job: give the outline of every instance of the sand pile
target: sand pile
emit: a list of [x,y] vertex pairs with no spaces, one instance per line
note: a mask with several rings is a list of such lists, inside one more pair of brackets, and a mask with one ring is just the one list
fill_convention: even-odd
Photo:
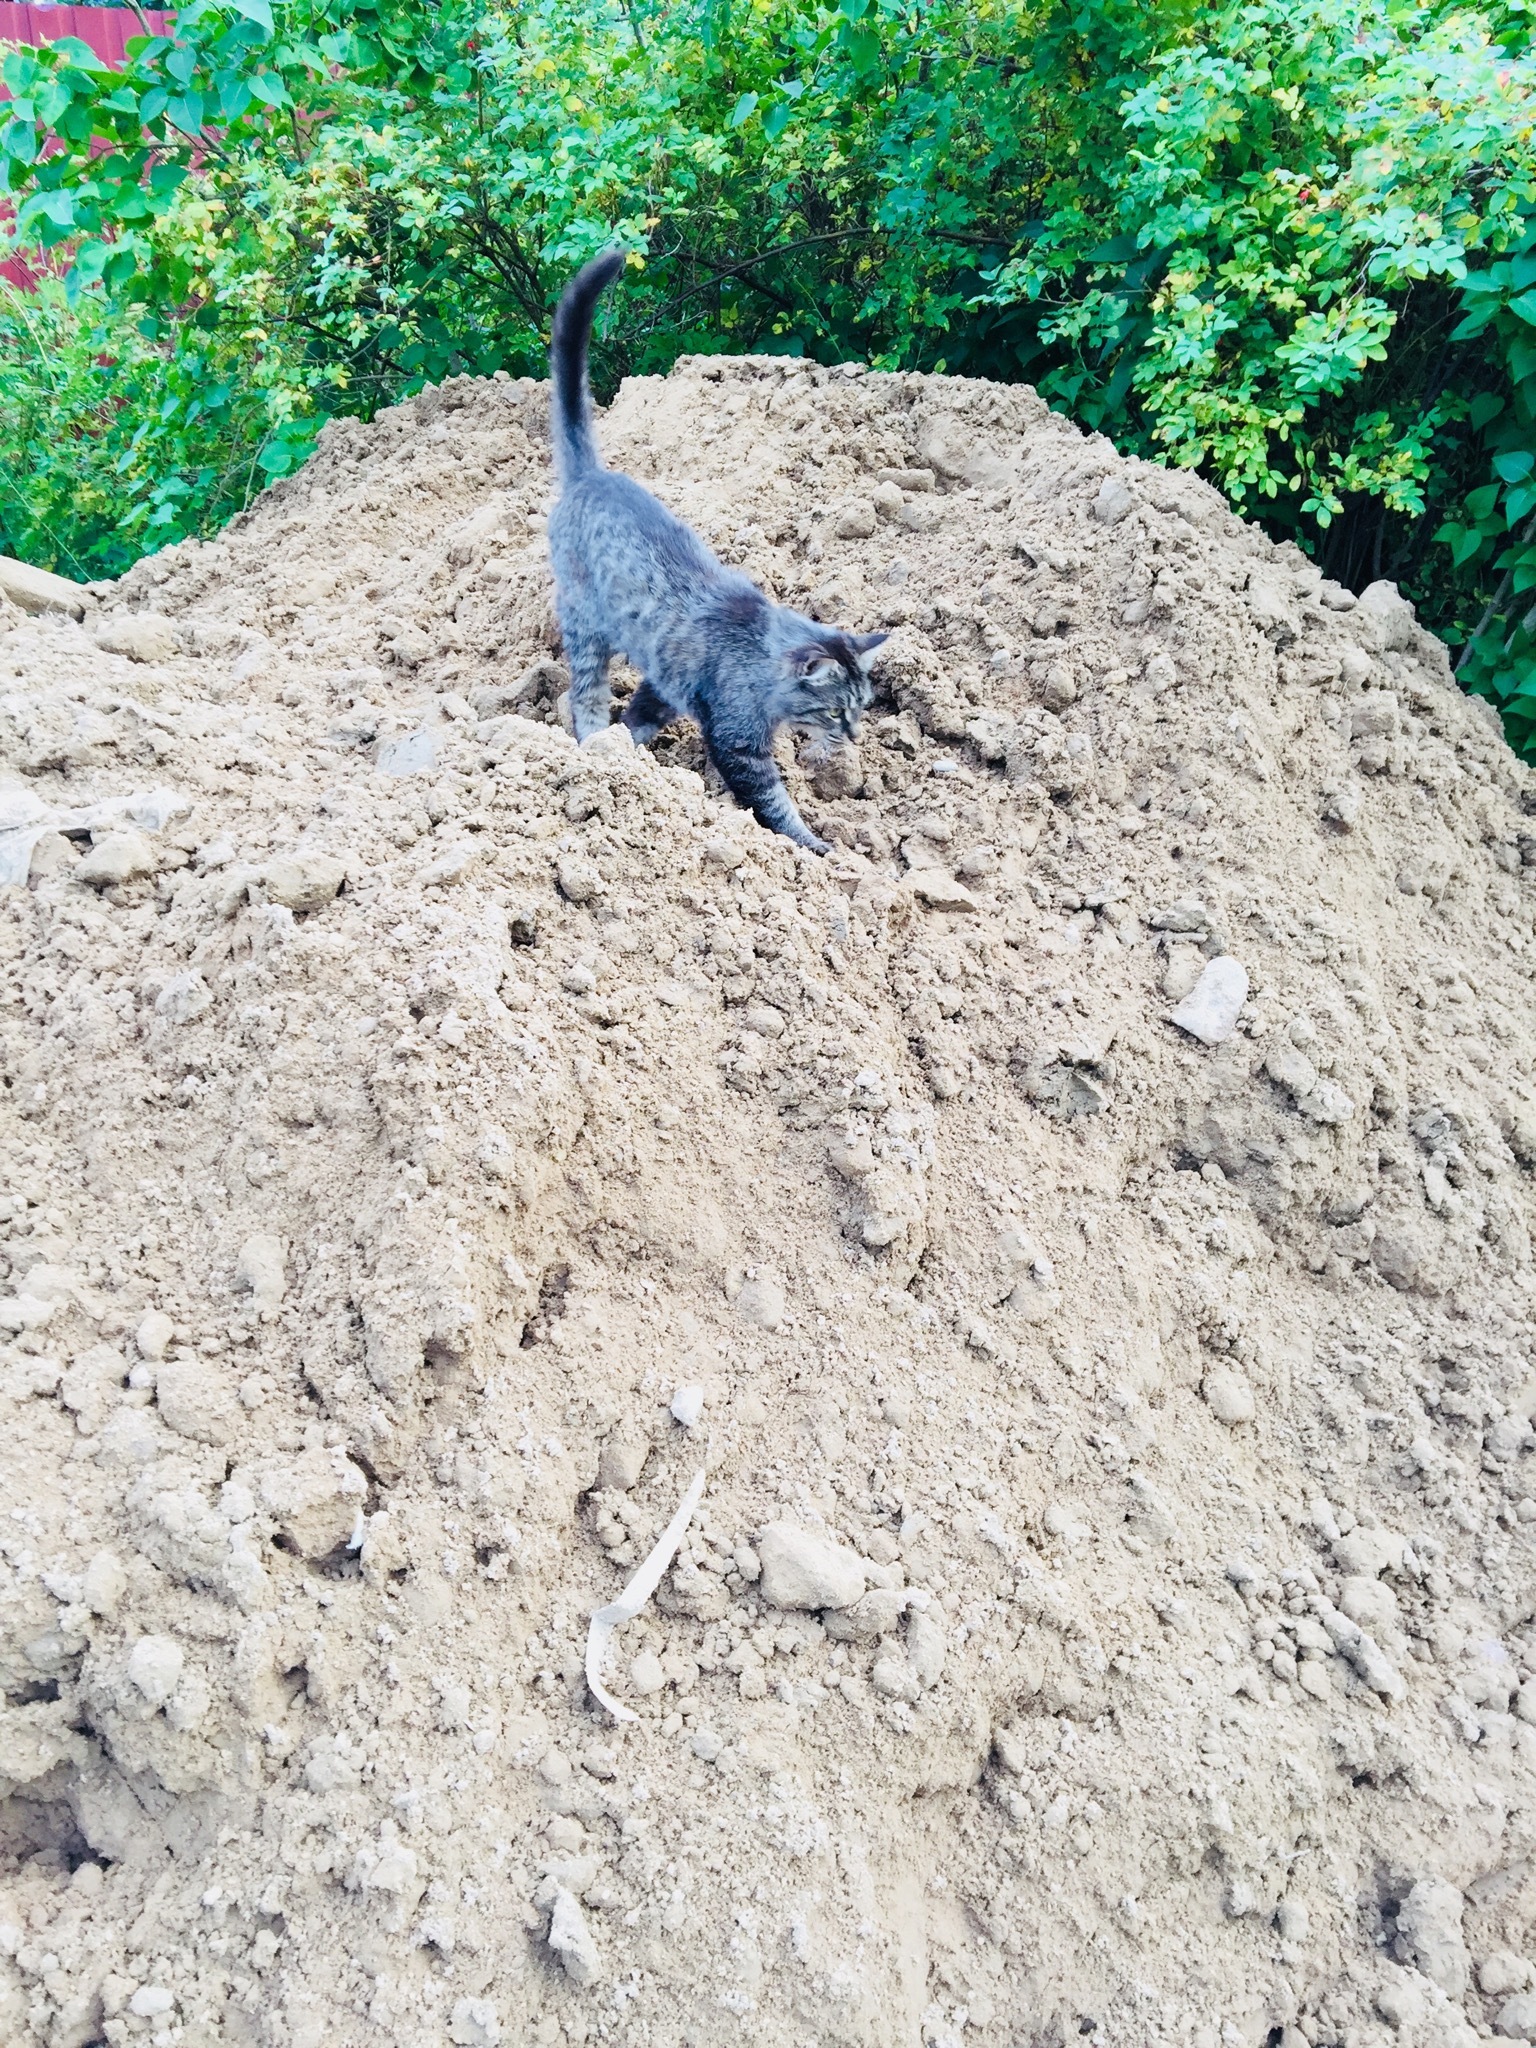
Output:
[[[540,530],[548,485],[543,391],[467,381],[327,435],[315,460],[220,539],[145,562],[77,618],[8,609],[0,645],[5,1271],[0,1290],[0,2039],[13,2044],[630,2044],[1060,2048],[1066,2042],[1438,2048],[1536,2032],[1536,1664],[1531,781],[1391,588],[1345,594],[1192,481],[1119,460],[1018,389],[762,361],[698,362],[623,388],[603,442],[777,594],[891,638],[863,740],[794,785],[835,855],[799,856],[709,789],[686,731],[639,757],[617,733],[578,753],[565,734]],[[614,1725],[582,1678],[587,1616],[619,1591],[702,1467],[708,1486],[680,1556],[605,1668],[636,1720]]]

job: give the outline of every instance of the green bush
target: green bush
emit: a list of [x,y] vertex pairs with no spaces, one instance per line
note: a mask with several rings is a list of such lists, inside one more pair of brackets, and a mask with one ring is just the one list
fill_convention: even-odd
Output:
[[183,9],[174,39],[144,39],[117,76],[69,41],[4,59],[11,104],[0,147],[20,245],[49,253],[66,283],[0,300],[0,545],[60,564],[109,568],[185,532],[207,530],[302,456],[325,415],[375,406],[458,370],[539,371],[552,296],[575,263],[616,236],[633,254],[597,349],[600,379],[665,367],[682,350],[774,350],[1019,378],[1129,449],[1202,469],[1243,507],[1353,584],[1390,574],[1460,649],[1466,682],[1501,704],[1517,744],[1536,745],[1536,428],[1527,371],[1536,373],[1536,78],[1520,6],[1464,8],[1422,0],[1164,0],[1150,9],[1099,0],[537,0],[514,9],[474,0],[238,0]]

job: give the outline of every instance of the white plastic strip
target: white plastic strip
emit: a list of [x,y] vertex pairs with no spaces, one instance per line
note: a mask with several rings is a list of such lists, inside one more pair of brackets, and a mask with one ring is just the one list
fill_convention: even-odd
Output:
[[595,1611],[590,1620],[585,1659],[586,1682],[594,1698],[617,1720],[637,1721],[637,1714],[607,1693],[601,1679],[609,1642],[617,1628],[635,1617],[653,1594],[681,1544],[705,1488],[706,1474],[702,1468],[693,1480],[672,1519],[654,1547],[616,1600]]

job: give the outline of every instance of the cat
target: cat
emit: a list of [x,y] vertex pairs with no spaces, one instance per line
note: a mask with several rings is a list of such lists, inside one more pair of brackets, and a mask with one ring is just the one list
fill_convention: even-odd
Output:
[[587,366],[589,336],[598,297],[624,266],[624,254],[614,249],[594,259],[566,286],[555,315],[551,341],[552,435],[559,494],[547,527],[558,617],[571,676],[570,705],[574,735],[580,743],[611,722],[608,664],[617,652],[643,676],[621,717],[637,745],[644,745],[682,714],[698,723],[710,760],[733,796],[766,827],[821,855],[831,849],[801,818],[773,759],[774,735],[783,726],[818,736],[826,749],[854,738],[871,699],[870,666],[886,633],[858,634],[832,628],[770,601],[748,578],[722,564],[703,541],[636,481],[604,466],[594,440]]

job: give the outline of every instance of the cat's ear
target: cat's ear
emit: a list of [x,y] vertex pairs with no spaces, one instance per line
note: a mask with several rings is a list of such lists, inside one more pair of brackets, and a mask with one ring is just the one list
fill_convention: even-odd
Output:
[[867,675],[870,670],[877,651],[890,637],[888,630],[870,634],[855,634],[847,637],[857,656],[860,669]]
[[797,681],[811,681],[830,677],[838,666],[825,644],[812,642],[788,649],[783,657],[786,668]]

